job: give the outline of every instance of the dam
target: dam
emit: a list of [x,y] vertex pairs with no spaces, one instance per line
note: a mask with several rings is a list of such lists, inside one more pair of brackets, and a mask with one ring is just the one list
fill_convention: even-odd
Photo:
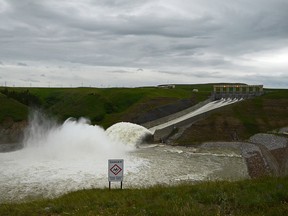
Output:
[[154,135],[154,141],[158,142],[167,140],[171,135],[180,128],[186,127],[197,121],[207,117],[210,114],[225,106],[233,104],[240,101],[262,95],[263,93],[263,85],[214,85],[211,93],[211,97],[205,101],[201,102],[194,106],[181,111],[159,119],[149,122],[142,124],[142,125],[150,130]]
[[257,96],[261,96],[264,92],[263,91],[263,85],[214,85],[213,87],[213,91],[211,95],[211,99],[214,100],[218,100],[222,98],[235,98],[239,99],[241,98],[245,99],[250,98]]
[[164,141],[176,130],[191,124],[206,117],[213,112],[214,112],[222,107],[233,104],[242,100],[237,98],[231,99],[232,98],[224,99],[213,101],[209,99],[194,106],[179,112],[162,118],[154,121],[143,124],[143,126],[149,129],[154,135],[154,141],[158,142],[159,141]]

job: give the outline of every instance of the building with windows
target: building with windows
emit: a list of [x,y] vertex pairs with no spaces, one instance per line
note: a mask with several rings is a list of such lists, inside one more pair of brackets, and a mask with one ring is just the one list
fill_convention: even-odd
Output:
[[213,91],[211,96],[212,98],[212,100],[218,100],[222,98],[244,98],[249,98],[262,95],[264,93],[263,90],[263,85],[214,85],[213,87]]

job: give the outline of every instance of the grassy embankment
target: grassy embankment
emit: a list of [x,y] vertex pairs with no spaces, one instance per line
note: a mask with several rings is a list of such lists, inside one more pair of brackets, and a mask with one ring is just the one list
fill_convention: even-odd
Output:
[[[210,94],[211,85],[181,85],[174,89],[160,89],[155,87],[135,88],[111,88],[107,89],[89,88],[58,88],[8,88],[9,92],[15,92],[19,94],[25,92],[29,92],[29,95],[37,96],[38,100],[36,105],[41,108],[46,112],[57,118],[61,121],[65,120],[69,117],[73,117],[77,118],[82,117],[86,117],[90,119],[93,124],[99,124],[105,127],[107,127],[119,121],[125,121],[133,113],[135,115],[139,115],[160,106],[172,104],[181,99],[186,98],[193,98],[197,102],[206,99]],[[9,109],[4,109],[0,108],[1,117],[0,122],[7,116],[10,115],[9,108],[13,108],[14,104],[10,103],[5,106]],[[14,120],[18,120],[25,119],[24,115],[16,114],[12,116]],[[30,104],[26,101],[23,107],[18,107],[17,110],[27,110],[27,108]],[[192,89],[197,87],[200,88],[200,92],[193,93]],[[7,97],[3,103],[4,104],[9,99]],[[4,88],[0,88],[0,92],[4,90]]]
[[277,132],[277,129],[288,126],[288,90],[270,89],[262,96],[240,102],[223,108],[212,114],[207,118],[197,122],[188,129],[177,142],[184,145],[189,144],[199,143],[207,141],[221,141],[244,140],[257,133]]
[[145,189],[128,189],[118,190],[99,189],[83,190],[67,194],[58,198],[34,201],[23,203],[0,204],[0,215],[104,215],[203,215],[274,215],[288,215],[288,177],[284,178],[269,178],[253,180],[247,180],[236,182],[206,182],[194,185],[184,185],[167,187],[157,186]]
[[[97,124],[106,128],[115,123],[121,121],[133,121],[135,118],[150,112],[164,105],[175,103],[181,99],[191,99],[196,103],[208,98],[212,89],[212,84],[205,84],[201,85],[177,85],[175,89],[160,89],[155,87],[135,88],[111,88],[107,89],[89,88],[61,88],[57,89],[51,88],[8,88],[9,92],[28,93],[28,99],[21,95],[15,100],[0,93],[0,125],[8,116],[15,121],[26,120],[31,100],[43,109],[47,113],[56,118],[61,122],[70,117],[78,118],[83,117],[89,118],[93,124]],[[177,142],[180,144],[187,145],[209,141],[219,141],[244,140],[255,133],[271,131],[288,125],[287,111],[288,103],[288,90],[276,90],[270,89],[265,95],[228,106],[213,114],[207,118],[192,125]],[[199,90],[199,92],[191,92],[194,88]],[[4,90],[3,86],[0,91]]]
[[[162,106],[169,104],[173,104],[184,98],[191,99],[196,103],[208,98],[212,90],[212,84],[205,84],[203,85],[177,85],[175,89],[160,89],[155,87],[135,88],[111,88],[107,89],[89,88],[61,88],[57,89],[51,88],[29,88],[28,91],[32,97],[45,112],[56,117],[59,121],[63,121],[70,117],[86,117],[90,119],[93,124],[97,124],[106,128],[115,123],[121,121],[130,121],[134,118],[150,112]],[[288,108],[288,90],[274,90],[270,89],[265,95],[252,99],[243,101],[223,108],[205,119],[193,124],[191,128],[187,129],[181,138],[177,142],[184,145],[198,143],[205,141],[229,141],[237,139],[244,140],[255,133],[271,131],[288,125],[288,120],[287,116]],[[1,102],[0,111],[0,123],[8,116],[17,121],[27,118],[27,113],[29,101],[25,104],[16,101],[1,94],[0,97]],[[22,92],[27,92],[27,88],[8,88],[9,91]],[[199,92],[191,92],[194,88],[199,90]],[[0,91],[4,89],[0,87]]]
[[0,122],[1,122],[5,119],[9,118],[14,120],[15,121],[20,121],[27,118],[28,112],[28,107],[25,105],[11,98],[8,98],[4,95],[0,93]]

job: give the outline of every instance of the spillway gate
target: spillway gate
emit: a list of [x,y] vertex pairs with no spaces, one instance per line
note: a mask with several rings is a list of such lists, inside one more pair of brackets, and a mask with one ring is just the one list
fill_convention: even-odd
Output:
[[234,98],[238,99],[242,98],[244,99],[251,98],[253,97],[262,95],[264,93],[263,90],[263,85],[214,85],[213,87],[213,91],[211,97],[212,100],[218,100],[224,98]]

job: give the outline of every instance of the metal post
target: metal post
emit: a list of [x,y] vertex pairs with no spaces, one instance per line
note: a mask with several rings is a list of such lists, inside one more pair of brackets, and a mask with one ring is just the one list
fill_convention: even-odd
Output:
[[123,184],[121,180],[121,191],[122,189]]
[[109,190],[111,190],[111,181],[109,181]]

